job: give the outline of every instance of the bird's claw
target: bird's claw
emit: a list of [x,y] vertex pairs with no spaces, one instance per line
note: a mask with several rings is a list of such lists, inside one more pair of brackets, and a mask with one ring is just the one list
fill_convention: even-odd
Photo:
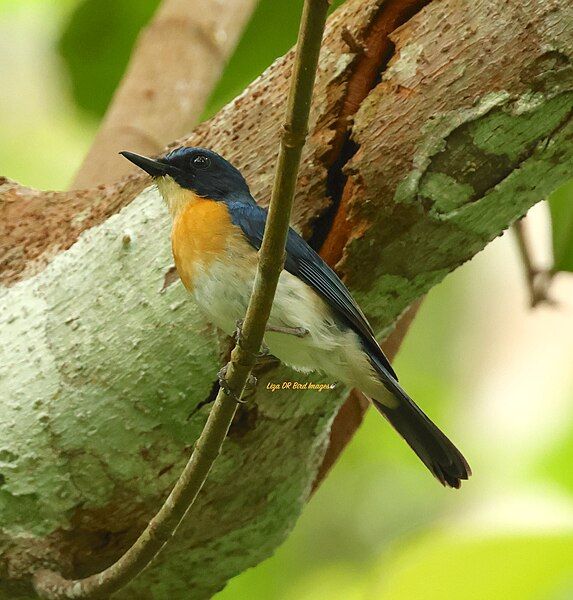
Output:
[[[228,369],[228,364],[225,364],[218,372],[218,379],[220,387],[224,393],[240,404],[246,404],[248,400],[238,396],[230,387],[226,378]],[[251,374],[250,374],[245,385],[244,392],[255,389],[257,382],[257,378]]]
[[[237,345],[241,345],[242,335],[242,330],[244,319],[237,319],[235,322],[235,331],[233,336],[235,340]],[[270,351],[267,345],[263,341],[261,345],[260,351],[254,354],[255,359],[259,359],[264,357],[270,354]],[[245,351],[244,347],[240,346],[244,349]]]
[[258,382],[258,378],[251,373],[249,376],[245,385],[245,391],[252,391],[256,389],[256,386]]
[[235,340],[237,344],[239,344],[242,338],[242,328],[244,323],[244,319],[237,319],[235,322],[235,331],[233,335],[233,337]]
[[255,355],[257,359],[263,358],[266,356],[270,355],[270,350],[268,346],[266,345],[264,341],[263,341],[261,345],[260,351]]

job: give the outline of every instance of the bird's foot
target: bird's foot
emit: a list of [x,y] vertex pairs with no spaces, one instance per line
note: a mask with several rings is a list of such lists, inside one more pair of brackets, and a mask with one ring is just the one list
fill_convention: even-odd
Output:
[[248,393],[252,392],[257,389],[256,388],[258,381],[257,377],[250,373],[245,385],[244,392],[244,393]]
[[[242,335],[242,331],[244,319],[238,319],[235,323],[236,328],[233,336],[235,340],[237,345],[241,345]],[[264,357],[270,354],[270,351],[267,345],[263,341],[261,345],[260,351],[254,354],[256,360]]]
[[244,404],[248,402],[248,399],[243,399],[243,395],[247,392],[254,390],[256,388],[257,378],[251,374],[249,376],[242,395],[238,396],[230,387],[227,380],[228,363],[219,370],[218,375],[219,384],[224,393],[240,404]]

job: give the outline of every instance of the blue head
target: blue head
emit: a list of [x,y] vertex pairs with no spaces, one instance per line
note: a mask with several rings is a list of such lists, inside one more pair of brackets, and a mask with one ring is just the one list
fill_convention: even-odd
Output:
[[182,147],[174,150],[162,158],[152,159],[129,152],[121,152],[122,155],[152,176],[157,182],[162,193],[166,196],[165,190],[173,187],[173,182],[179,187],[192,192],[197,196],[218,201],[252,201],[248,185],[239,170],[218,154],[211,150],[199,147]]

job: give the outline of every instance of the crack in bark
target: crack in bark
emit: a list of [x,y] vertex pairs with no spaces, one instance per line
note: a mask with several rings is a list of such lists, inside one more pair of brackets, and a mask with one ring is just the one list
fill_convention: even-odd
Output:
[[[366,80],[367,84],[357,89],[358,103],[351,92],[347,96],[343,116],[338,123],[342,126],[339,136],[340,147],[337,157],[328,168],[327,190],[332,199],[332,205],[321,217],[312,239],[312,243],[320,248],[320,255],[334,268],[341,258],[345,247],[350,238],[351,230],[342,198],[347,185],[347,176],[344,171],[345,166],[359,149],[359,145],[352,140],[350,115],[354,115],[368,95],[379,83],[395,51],[395,44],[390,37],[393,32],[425,7],[431,0],[421,0],[405,3],[399,1],[382,4],[377,15],[377,19],[367,38],[365,53],[367,52],[368,42],[375,35],[379,36],[376,55],[363,63],[370,70],[370,76]],[[312,494],[317,489],[362,422],[369,403],[359,390],[353,389],[332,422],[328,446],[312,486]],[[402,341],[423,300],[419,300],[410,307],[399,320],[395,327],[382,347],[392,361],[399,349]],[[380,29],[385,33],[382,37]]]
[[[349,237],[350,231],[335,231],[345,222],[345,214],[341,207],[342,194],[347,180],[344,168],[360,147],[351,137],[352,119],[369,93],[378,85],[395,50],[395,44],[390,38],[391,33],[405,23],[426,6],[432,0],[390,0],[386,2],[380,2],[378,9],[362,39],[358,41],[346,27],[342,31],[342,37],[356,55],[340,113],[334,125],[335,135],[329,152],[322,158],[327,170],[327,179],[326,192],[332,203],[313,223],[313,232],[308,243],[315,249],[320,249],[323,257],[333,268],[341,257],[344,246]],[[350,43],[346,40],[350,36],[356,43]],[[357,43],[362,51],[358,52]]]

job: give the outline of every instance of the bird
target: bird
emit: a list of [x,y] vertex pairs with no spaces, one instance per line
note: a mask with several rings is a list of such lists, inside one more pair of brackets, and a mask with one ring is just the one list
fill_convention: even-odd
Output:
[[[366,317],[340,278],[294,229],[288,228],[284,267],[281,272],[264,340],[269,352],[285,364],[303,373],[318,371],[362,392],[408,444],[426,467],[442,485],[457,489],[472,473],[464,456],[403,389],[393,368],[383,352]],[[183,284],[210,321],[228,335],[235,335],[237,325],[245,314],[252,289],[268,211],[256,202],[242,173],[222,156],[207,148],[187,146],[177,148],[160,158],[150,158],[128,151],[119,153],[152,177],[172,216],[171,244],[176,269]]]

